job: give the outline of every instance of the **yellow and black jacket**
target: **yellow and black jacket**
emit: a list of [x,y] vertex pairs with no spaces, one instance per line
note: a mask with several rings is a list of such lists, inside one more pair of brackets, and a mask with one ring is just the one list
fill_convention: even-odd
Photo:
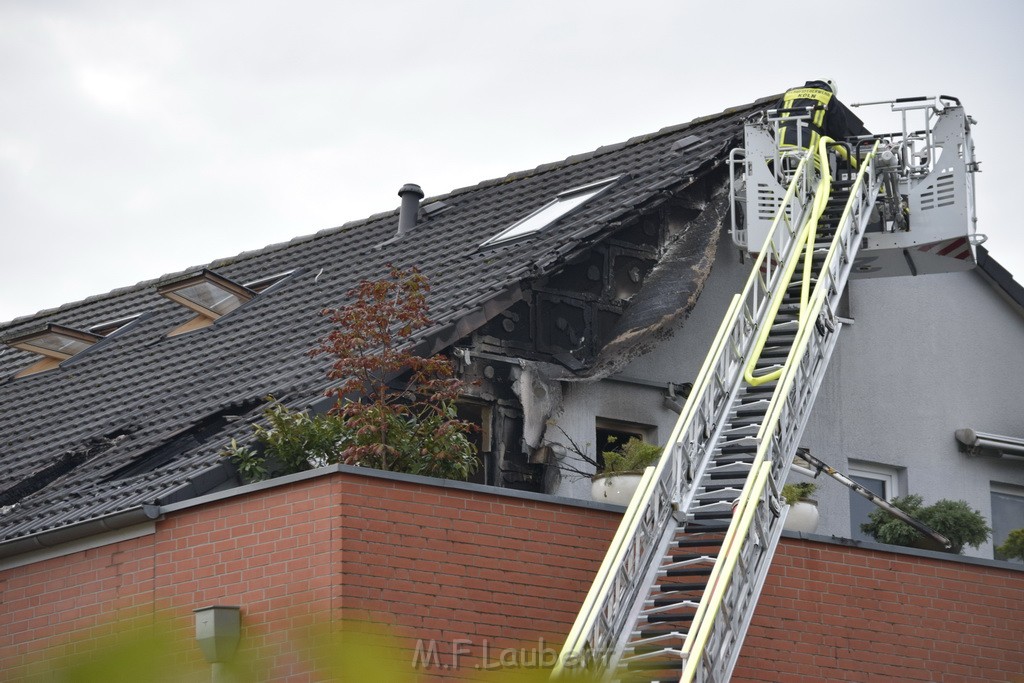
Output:
[[[786,110],[816,107],[809,122],[805,120],[799,123],[780,125],[781,145],[814,149],[822,135],[841,141],[854,136],[870,135],[863,122],[835,97],[827,85],[820,81],[809,81],[802,87],[790,89],[785,94],[779,108]],[[798,114],[783,112],[783,118]]]

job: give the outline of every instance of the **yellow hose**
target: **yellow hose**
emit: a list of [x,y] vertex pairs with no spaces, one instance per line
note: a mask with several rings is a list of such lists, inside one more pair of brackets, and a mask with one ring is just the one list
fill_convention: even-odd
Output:
[[[821,137],[816,152],[818,157],[816,166],[821,169],[821,179],[816,189],[810,218],[805,224],[797,238],[798,244],[805,244],[804,263],[801,286],[800,309],[798,321],[799,329],[806,325],[805,312],[809,298],[811,277],[813,265],[813,254],[818,223],[825,210],[831,191],[832,180],[827,155],[827,145],[833,142],[833,138]],[[801,259],[798,257],[791,260],[782,276],[782,281],[778,286],[769,303],[770,310],[765,322],[761,329],[753,351],[744,372],[744,381],[753,386],[759,386],[765,383],[776,380],[780,377],[784,368],[779,368],[763,375],[755,375],[754,371],[757,363],[760,359],[783,298]]]

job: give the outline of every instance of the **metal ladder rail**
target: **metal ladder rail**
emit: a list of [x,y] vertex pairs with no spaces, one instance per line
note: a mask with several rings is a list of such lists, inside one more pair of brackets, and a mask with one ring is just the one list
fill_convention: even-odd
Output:
[[806,208],[802,200],[813,177],[806,162],[800,163],[743,292],[735,296],[659,464],[641,486],[628,513],[624,517],[568,638],[551,677],[555,679],[584,665],[613,671],[628,629],[639,610],[640,587],[647,584],[648,575],[638,576],[638,568],[645,565],[655,570],[654,562],[664,551],[666,532],[685,512],[717,436],[716,429],[731,405],[743,361],[774,288],[778,285],[782,267],[800,247],[795,238]]
[[[826,257],[808,309],[810,324],[802,326],[758,437],[759,445],[754,468],[742,495],[723,545],[723,550],[708,582],[709,590],[701,604],[703,611],[695,617],[684,646],[686,661],[680,681],[727,681],[738,658],[742,642],[780,535],[785,512],[779,501],[779,495],[841,328],[835,317],[835,310],[844,289],[879,187],[879,180],[873,170],[874,150],[864,162]],[[818,330],[818,320],[826,320],[835,327],[831,332]]]
[[[776,314],[795,319],[792,313],[778,314],[779,307],[795,286],[800,292],[799,301],[803,304],[807,300],[811,258],[816,250],[802,251],[803,245],[820,245],[815,236],[818,224],[827,207],[831,186],[824,178],[815,189],[813,210],[799,222],[798,249],[785,259],[780,270],[784,274],[774,282],[768,302],[757,323],[756,342],[746,345],[743,377],[732,377],[728,415],[718,416],[718,428],[702,461],[704,465],[699,475],[693,479],[697,493],[687,504],[680,524],[665,537],[680,547],[702,548],[697,554],[675,550],[661,553],[662,563],[645,578],[649,588],[637,614],[634,631],[626,634],[616,648],[623,668],[615,674],[625,680],[667,680],[680,674],[683,657],[682,646],[692,627],[685,624],[701,611],[701,596],[709,584],[703,579],[710,573],[723,547],[718,529],[724,531],[733,515],[730,505],[740,494],[738,487],[746,487],[756,474],[751,465],[756,453],[756,440],[753,435],[765,420],[768,401],[764,399],[749,400],[751,395],[744,387],[744,379],[759,395],[774,387],[756,388],[781,376],[781,367],[775,359],[780,350],[789,358],[795,339],[787,340],[791,323],[781,323],[786,330],[769,333],[769,327],[775,328]],[[750,374],[755,363],[769,368],[768,376],[753,379]],[[805,266],[803,283],[791,278],[801,263]],[[826,148],[823,144],[818,151],[818,166],[824,167]],[[769,355],[765,344],[769,338],[773,339]],[[763,349],[767,355],[759,361]]]

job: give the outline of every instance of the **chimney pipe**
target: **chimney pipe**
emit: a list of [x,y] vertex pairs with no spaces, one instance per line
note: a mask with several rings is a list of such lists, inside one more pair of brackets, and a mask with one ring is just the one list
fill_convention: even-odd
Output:
[[425,196],[420,186],[415,184],[406,184],[397,192],[401,199],[398,233],[399,237],[411,231],[416,226],[420,200]]

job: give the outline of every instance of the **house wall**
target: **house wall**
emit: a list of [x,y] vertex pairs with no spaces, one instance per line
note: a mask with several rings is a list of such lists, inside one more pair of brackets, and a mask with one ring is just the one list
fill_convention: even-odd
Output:
[[[714,265],[698,300],[686,322],[667,340],[631,362],[616,377],[658,383],[665,387],[669,381],[678,384],[693,382],[716,335],[731,299],[744,285],[750,262],[740,264],[737,250],[728,235],[724,234],[720,240]],[[590,444],[590,453],[594,452],[595,418],[615,419],[656,426],[656,441],[662,445],[669,437],[679,415],[665,405],[666,389],[611,380],[566,384],[562,411],[553,418],[580,446]],[[589,482],[572,477],[563,477],[562,484],[552,491],[558,495],[585,498],[589,496]],[[548,429],[547,436],[553,442],[563,442],[556,430]]]
[[[538,656],[551,657],[568,631],[619,520],[619,510],[498,489],[333,468],[320,472],[207,497],[190,506],[170,506],[151,535],[0,571],[0,669],[8,680],[23,680],[34,661],[45,672],[72,646],[79,654],[93,652],[102,636],[137,614],[167,630],[160,667],[180,680],[207,680],[210,671],[193,639],[193,608],[219,604],[242,606],[243,634],[236,661],[253,663],[259,680],[322,681],[326,671],[313,672],[310,662],[330,659],[309,640],[321,629],[338,631],[342,616],[384,623],[394,638],[396,671],[410,672],[418,643],[429,664],[419,681],[478,677],[477,664],[496,665],[507,648],[527,647],[526,664]],[[734,680],[1007,680],[1024,674],[1019,634],[1024,631],[1024,571],[1005,565],[850,547],[806,539],[783,538]]]
[[[991,521],[991,484],[1012,485],[1024,496],[1024,464],[960,453],[953,431],[965,427],[992,433],[1023,437],[1020,405],[1024,392],[1024,364],[1019,362],[1024,344],[1024,320],[975,271],[948,274],[851,281],[848,291],[853,324],[845,325],[801,442],[817,456],[845,473],[853,460],[897,467],[901,494],[918,492],[928,504],[941,498],[964,499]],[[743,264],[727,233],[722,235],[713,271],[691,315],[669,340],[631,363],[621,374],[656,381],[693,381],[733,295],[741,289],[749,273],[750,260]],[[605,381],[595,386],[580,385],[567,392],[562,419],[578,444],[593,441],[594,416],[610,417],[606,395],[621,391],[621,385]],[[677,415],[663,406],[664,390],[638,387],[621,400],[624,418],[659,425],[658,439],[667,439]],[[821,516],[818,534],[850,537],[849,491],[828,477],[820,477],[818,499]],[[966,554],[992,558],[992,544],[965,550]],[[586,490],[580,484],[555,490],[562,495],[586,495]]]
[[[975,271],[959,273],[852,281],[850,288],[850,309],[855,322],[844,329],[805,434],[804,444],[827,463],[844,471],[851,459],[895,466],[901,470],[902,493],[919,493],[928,504],[941,498],[964,499],[990,520],[992,482],[1024,486],[1024,463],[970,456],[961,453],[953,431],[967,426],[979,431],[1024,437],[1021,402],[1024,392],[1024,364],[1019,362],[1024,348],[1024,321]],[[828,482],[818,498],[823,521],[818,533],[846,536],[850,533],[848,495],[839,485]],[[992,558],[991,543],[966,553]]]

